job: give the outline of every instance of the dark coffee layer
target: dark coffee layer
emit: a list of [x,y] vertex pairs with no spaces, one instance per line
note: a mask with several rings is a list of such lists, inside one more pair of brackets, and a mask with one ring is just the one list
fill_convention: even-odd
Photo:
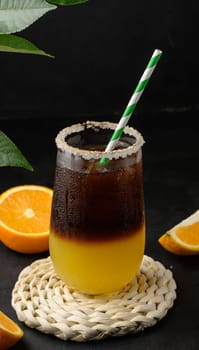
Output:
[[128,167],[111,172],[83,174],[65,168],[57,167],[55,177],[55,181],[51,225],[53,232],[68,238],[82,240],[105,240],[119,237],[126,236],[139,229],[143,223],[144,219],[143,215],[142,164],[141,161]]

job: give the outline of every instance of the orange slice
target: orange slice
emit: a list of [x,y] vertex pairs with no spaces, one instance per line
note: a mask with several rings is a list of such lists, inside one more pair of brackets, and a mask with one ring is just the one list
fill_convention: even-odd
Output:
[[39,253],[48,250],[49,244],[49,232],[52,197],[53,190],[46,187],[35,185],[25,185],[13,187],[4,192],[0,197],[0,240],[9,248],[21,253]]
[[170,252],[179,255],[194,255],[199,254],[199,210],[198,210],[187,218],[179,223],[160,237],[158,241],[162,246],[164,248]]
[[1,311],[0,312],[0,349],[3,350],[10,348],[12,346],[18,342],[22,337],[24,333],[23,332],[21,328],[13,321]]

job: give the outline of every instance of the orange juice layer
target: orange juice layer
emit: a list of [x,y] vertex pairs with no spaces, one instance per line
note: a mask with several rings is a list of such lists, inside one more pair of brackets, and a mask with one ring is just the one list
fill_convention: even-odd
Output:
[[68,286],[74,287],[82,292],[90,294],[97,294],[110,293],[121,289],[135,277],[143,258],[145,242],[145,230],[143,225],[142,229],[124,238],[113,240],[88,242],[75,240],[66,239],[52,232],[50,235],[50,253],[55,269],[58,274]]

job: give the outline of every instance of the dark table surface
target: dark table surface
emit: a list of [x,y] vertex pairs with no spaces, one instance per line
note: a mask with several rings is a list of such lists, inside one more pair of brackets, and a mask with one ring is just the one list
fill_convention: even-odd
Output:
[[[151,116],[149,115],[135,116],[133,124],[143,135],[146,141],[143,149],[144,163],[144,180],[147,238],[145,253],[164,264],[167,268],[171,269],[177,284],[177,297],[173,308],[169,310],[166,316],[154,326],[146,329],[142,332],[135,335],[130,335],[85,343],[65,342],[54,337],[29,328],[19,322],[25,333],[23,339],[12,349],[31,350],[46,349],[50,350],[73,349],[107,349],[144,350],[151,349],[155,350],[178,349],[194,350],[199,348],[199,303],[198,299],[199,291],[199,256],[186,257],[176,256],[164,250],[157,241],[160,235],[199,208],[199,168],[198,163],[199,145],[198,128],[196,124],[197,118],[197,112],[190,111],[182,113],[162,113]],[[1,175],[0,188],[1,192],[10,187],[22,184],[38,184],[52,187],[53,183],[56,151],[54,139],[58,131],[69,124],[85,120],[88,118],[78,118],[54,119],[39,119],[35,118],[23,120],[2,120],[0,128],[18,145],[34,167],[34,173],[18,168],[1,168]],[[11,292],[21,270],[35,260],[48,256],[48,252],[42,254],[28,255],[20,254],[10,250],[0,243],[0,309],[17,322],[17,317],[11,305]],[[96,115],[95,120],[100,119]]]

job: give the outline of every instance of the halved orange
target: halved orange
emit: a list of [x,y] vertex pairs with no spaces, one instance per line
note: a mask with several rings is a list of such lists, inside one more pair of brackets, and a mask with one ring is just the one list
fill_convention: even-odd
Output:
[[194,255],[199,254],[199,210],[198,210],[187,218],[179,223],[160,237],[158,241],[162,246],[164,248],[170,252],[179,255]]
[[4,350],[9,348],[15,344],[22,338],[24,333],[22,329],[12,320],[6,315],[1,311],[0,312],[0,350]]
[[42,186],[34,185],[25,185],[13,187],[1,194],[0,199],[0,240],[9,248],[21,253],[39,253],[48,250],[49,244],[49,233],[52,197],[53,192],[52,189]]

